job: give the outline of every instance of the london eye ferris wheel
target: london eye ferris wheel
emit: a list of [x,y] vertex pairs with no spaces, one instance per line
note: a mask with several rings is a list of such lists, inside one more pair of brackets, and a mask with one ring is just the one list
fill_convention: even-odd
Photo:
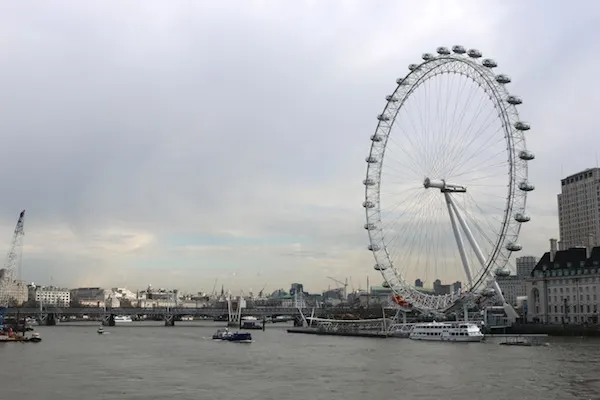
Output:
[[[366,228],[370,241],[369,248],[376,261],[374,268],[382,274],[385,285],[391,288],[396,296],[422,312],[445,311],[461,300],[492,291],[503,304],[507,305],[495,278],[496,271],[505,271],[510,255],[522,249],[518,241],[521,225],[531,220],[525,210],[527,193],[535,188],[528,180],[527,165],[535,157],[526,147],[525,134],[530,128],[529,124],[520,120],[517,109],[523,100],[507,91],[510,76],[495,73],[497,62],[488,58],[483,59],[480,51],[456,45],[451,48],[439,47],[435,54],[424,53],[420,64],[410,64],[408,74],[396,80],[396,87],[387,97],[383,112],[377,116],[378,122],[366,161],[365,196]],[[442,294],[430,292],[414,285],[418,280],[430,283],[438,279],[448,282],[461,281],[462,286],[456,285]]]

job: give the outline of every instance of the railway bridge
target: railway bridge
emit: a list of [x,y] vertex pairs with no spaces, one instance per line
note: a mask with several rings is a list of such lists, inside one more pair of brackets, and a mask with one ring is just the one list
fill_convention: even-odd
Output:
[[269,317],[273,318],[284,316],[290,316],[299,322],[304,316],[315,315],[313,316],[323,315],[324,309],[315,309],[313,315],[313,309],[305,308],[304,309],[287,307],[266,307],[244,308],[232,312],[225,308],[212,308],[208,307],[196,308],[171,307],[165,308],[103,308],[87,307],[77,308],[48,306],[41,308],[5,308],[4,315],[11,316],[33,317],[37,319],[40,324],[51,326],[63,317],[83,315],[101,317],[105,325],[113,326],[115,322],[115,316],[123,315],[130,316],[162,317],[166,326],[173,326],[178,317],[185,316],[218,318],[227,321],[234,321],[244,316],[252,316],[263,319]]

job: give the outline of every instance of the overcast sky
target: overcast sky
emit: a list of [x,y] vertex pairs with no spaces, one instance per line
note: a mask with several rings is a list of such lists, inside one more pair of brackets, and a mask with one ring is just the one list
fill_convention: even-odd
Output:
[[599,136],[600,5],[590,1],[534,1],[244,1],[103,1],[0,1],[0,188],[0,247],[6,252],[19,211],[28,209],[22,267],[24,280],[66,286],[158,286],[211,291],[215,280],[234,290],[289,288],[291,281],[303,282],[310,292],[336,285],[325,277],[351,277],[356,287],[380,282],[364,230],[363,185],[368,147],[386,96],[395,88],[395,79],[408,73],[407,64],[420,61],[421,53],[456,44],[477,48],[500,64],[497,71],[511,75],[510,91],[524,98],[520,117],[532,124],[527,146],[537,154],[529,175],[537,190],[527,198],[532,221],[522,231],[523,255],[542,256],[550,237],[558,237],[556,197],[562,177],[596,164]]

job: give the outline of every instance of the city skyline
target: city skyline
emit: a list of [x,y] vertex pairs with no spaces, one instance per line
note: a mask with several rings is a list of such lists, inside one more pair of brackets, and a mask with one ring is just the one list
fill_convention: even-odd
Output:
[[[533,127],[527,134],[528,148],[537,155],[528,175],[536,188],[528,197],[528,213],[532,219],[521,231],[523,250],[512,257],[543,255],[550,237],[559,238],[556,195],[561,192],[560,179],[595,165],[598,123],[585,106],[599,102],[600,84],[584,74],[600,66],[600,56],[579,38],[598,34],[592,22],[598,13],[548,7],[548,2],[485,4],[477,2],[402,5],[392,3],[379,9],[366,2],[351,2],[342,10],[311,2],[265,8],[253,1],[230,7],[215,3],[130,8],[125,5],[56,3],[31,7],[4,5],[0,14],[0,31],[6,53],[0,83],[8,95],[2,102],[3,116],[0,121],[4,142],[0,182],[7,192],[0,204],[0,254],[5,256],[19,211],[27,209],[22,268],[23,280],[62,286],[143,287],[149,285],[210,291],[216,278],[234,290],[262,287],[268,281],[275,288],[302,281],[307,289],[328,287],[328,276],[378,285],[383,281],[368,250],[363,207],[365,155],[386,95],[422,53],[457,44],[476,48],[499,62],[498,70],[512,76],[511,91],[523,98],[521,117]],[[443,283],[463,279],[462,275],[439,272]],[[218,43],[205,38],[222,35]],[[540,69],[550,78],[540,80]],[[574,26],[563,21],[578,18]]]

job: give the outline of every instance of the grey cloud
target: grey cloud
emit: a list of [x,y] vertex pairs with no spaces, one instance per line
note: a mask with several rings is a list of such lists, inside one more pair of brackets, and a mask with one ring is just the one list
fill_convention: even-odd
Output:
[[[239,265],[249,282],[258,279],[250,271],[289,263],[290,269],[272,274],[283,286],[292,278],[323,286],[323,268],[351,275],[372,273],[372,258],[365,249],[364,212],[361,206],[368,138],[396,78],[406,73],[408,63],[417,61],[422,53],[457,41],[493,54],[501,69],[515,78],[510,88],[523,97],[522,117],[532,123],[530,146],[538,156],[529,173],[541,194],[530,196],[532,222],[526,233],[544,238],[532,240],[527,251],[536,254],[546,249],[547,221],[537,230],[535,211],[546,218],[554,206],[560,171],[555,166],[553,150],[577,151],[582,147],[562,140],[563,130],[554,128],[558,120],[562,128],[575,123],[580,134],[589,136],[591,120],[571,121],[569,114],[590,106],[576,103],[578,98],[592,100],[596,82],[568,72],[575,64],[592,73],[599,65],[587,38],[597,34],[597,28],[588,24],[599,11],[587,2],[588,12],[552,8],[547,2],[504,2],[496,9],[478,4],[451,3],[443,11],[427,5],[409,8],[392,2],[374,8],[370,2],[354,2],[343,9],[333,3],[258,6],[258,2],[228,7],[220,3],[181,3],[177,5],[147,2],[144,8],[117,2],[55,3],[51,6],[5,2],[0,13],[1,62],[0,100],[3,153],[0,159],[0,183],[8,194],[1,199],[0,217],[7,242],[21,208],[28,208],[26,243],[40,248],[46,230],[65,225],[71,233],[56,237],[56,252],[23,257],[28,277],[47,281],[51,275],[69,284],[86,281],[117,282],[125,272],[131,285],[160,281],[160,272],[135,266],[140,257],[165,257],[169,250],[156,243],[111,259],[103,249],[113,240],[107,230],[122,229],[124,235],[163,235],[234,230],[267,236],[286,235],[304,237],[300,253],[277,247],[272,254],[255,248],[236,255],[236,248],[217,253],[231,265]],[[202,288],[216,276],[229,276],[210,264],[219,265],[219,258],[207,251],[174,258],[168,270],[174,285],[187,284],[175,271],[186,271]],[[565,91],[571,92],[569,105],[560,101]],[[75,258],[68,255],[71,247],[81,247]],[[578,15],[582,23],[564,23]],[[319,264],[311,255],[329,260]]]

